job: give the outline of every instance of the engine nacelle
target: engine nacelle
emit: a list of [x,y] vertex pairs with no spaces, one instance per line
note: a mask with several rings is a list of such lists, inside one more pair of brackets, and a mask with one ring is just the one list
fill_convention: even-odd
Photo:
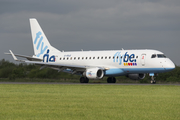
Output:
[[145,74],[129,74],[126,76],[133,80],[145,79],[143,78],[145,78]]
[[87,69],[83,74],[85,76],[90,79],[101,79],[104,75],[104,71],[102,69],[96,68],[89,68],[91,69]]

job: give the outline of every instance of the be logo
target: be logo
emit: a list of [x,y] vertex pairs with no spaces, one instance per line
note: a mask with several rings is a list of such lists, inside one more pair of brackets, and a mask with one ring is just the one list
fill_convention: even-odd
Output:
[[123,61],[124,65],[125,66],[137,66],[136,59],[135,58],[135,54],[128,54],[128,52],[127,52],[121,56],[120,52],[116,52],[114,56],[114,60],[112,61],[117,62],[119,61],[119,65],[121,65]]
[[48,49],[46,55],[45,53],[43,57],[43,61],[44,63],[46,58],[46,62],[55,62],[55,56],[53,54],[49,59],[49,49]]
[[126,52],[124,56],[124,62],[129,62],[127,61],[132,62],[136,62],[136,59],[133,58],[135,58],[135,54],[132,54],[130,55]]
[[[36,50],[38,50],[40,52],[36,56],[39,57],[41,54],[43,54],[46,50],[48,48],[48,46],[44,46],[44,42],[43,42],[43,36],[41,36],[42,33],[40,31],[36,33],[36,37],[34,41],[34,46],[36,44]],[[39,39],[39,42],[38,39]],[[40,47],[41,44],[41,47]],[[39,38],[40,38],[40,39]],[[37,41],[38,41],[38,42]]]
[[135,58],[135,54],[132,54],[130,55],[126,52],[124,56],[124,61],[123,59],[124,65],[125,66],[137,66],[136,59]]

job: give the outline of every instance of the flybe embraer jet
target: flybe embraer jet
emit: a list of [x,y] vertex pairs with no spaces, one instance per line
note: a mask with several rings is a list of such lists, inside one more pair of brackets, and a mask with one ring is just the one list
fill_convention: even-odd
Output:
[[[153,76],[158,73],[167,72],[173,70],[175,67],[174,63],[161,52],[156,50],[148,50],[144,49],[140,50],[120,50],[98,51],[80,51],[68,52],[60,51],[53,47],[49,42],[45,35],[36,19],[30,19],[30,24],[32,36],[32,40],[34,51],[34,56],[27,56],[23,55],[15,54],[9,49],[10,53],[5,53],[13,56],[14,60],[22,62],[40,65],[41,67],[40,69],[47,67],[60,71],[80,75],[80,83],[88,83],[90,79],[101,79],[105,76],[108,76],[107,81],[109,83],[115,83],[116,81],[115,76],[126,76],[133,80],[143,79],[147,73],[152,76],[151,83],[156,83],[156,82]],[[29,60],[19,60],[15,57],[23,57]]]

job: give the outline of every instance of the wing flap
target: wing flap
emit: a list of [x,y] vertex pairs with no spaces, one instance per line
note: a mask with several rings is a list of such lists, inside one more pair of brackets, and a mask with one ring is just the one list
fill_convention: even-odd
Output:
[[67,64],[53,63],[47,63],[43,62],[29,61],[24,61],[27,63],[36,64],[37,65],[41,65],[49,67],[57,67],[58,68],[65,67],[70,69],[75,68],[86,69],[88,66],[72,65]]

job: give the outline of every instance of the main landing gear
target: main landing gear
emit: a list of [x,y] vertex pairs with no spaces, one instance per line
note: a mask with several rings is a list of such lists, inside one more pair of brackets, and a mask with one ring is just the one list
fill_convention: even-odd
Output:
[[[116,83],[116,78],[114,77],[108,77],[107,79],[107,83]],[[88,83],[89,81],[90,80],[86,77],[81,77],[80,79],[80,83]]]
[[88,83],[89,81],[90,80],[86,77],[81,77],[80,79],[80,83]]
[[107,83],[116,83],[116,78],[114,77],[108,77],[107,79]]

